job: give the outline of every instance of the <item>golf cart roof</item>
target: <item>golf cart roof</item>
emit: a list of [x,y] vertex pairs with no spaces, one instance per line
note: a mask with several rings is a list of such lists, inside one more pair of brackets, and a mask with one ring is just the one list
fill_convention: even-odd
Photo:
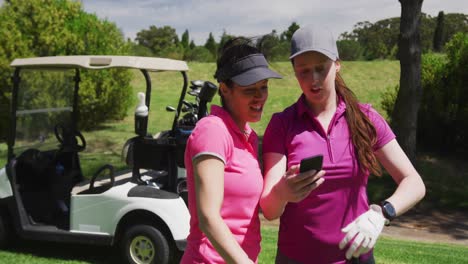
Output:
[[61,56],[41,57],[16,59],[9,65],[13,67],[36,68],[78,68],[93,69],[116,68],[123,68],[144,69],[150,71],[188,71],[188,64],[184,61],[162,58],[149,57],[127,56],[86,55],[81,55],[79,56]]

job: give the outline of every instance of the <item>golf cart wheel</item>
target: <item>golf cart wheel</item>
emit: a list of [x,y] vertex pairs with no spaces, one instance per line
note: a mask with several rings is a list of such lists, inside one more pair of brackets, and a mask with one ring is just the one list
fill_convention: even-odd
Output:
[[169,263],[169,258],[170,252],[168,243],[164,235],[156,228],[150,225],[136,225],[129,228],[125,233],[122,240],[123,250],[126,259],[128,263],[137,264],[165,264]]

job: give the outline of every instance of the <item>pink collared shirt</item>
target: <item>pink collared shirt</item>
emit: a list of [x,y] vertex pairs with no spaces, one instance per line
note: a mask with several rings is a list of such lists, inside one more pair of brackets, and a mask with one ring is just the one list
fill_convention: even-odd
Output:
[[185,162],[187,173],[189,211],[191,215],[190,226],[190,233],[187,239],[187,246],[181,263],[225,263],[206,236],[199,228],[196,204],[192,160],[201,155],[209,155],[217,157],[225,163],[224,184],[224,196],[220,214],[238,243],[252,260],[256,262],[260,249],[261,238],[258,205],[263,186],[263,179],[257,157],[258,138],[255,132],[247,125],[242,133],[227,111],[218,106],[212,106],[210,115],[199,121],[188,140],[185,155]]
[[[300,163],[300,159],[319,154],[323,154],[323,168],[326,172],[324,183],[303,200],[297,203],[288,203],[280,220],[278,246],[282,254],[301,263],[346,263],[345,250],[340,250],[338,246],[344,235],[340,230],[369,209],[366,188],[369,174],[360,172],[345,116],[346,106],[344,102],[340,101],[328,129],[324,129],[306,106],[305,97],[302,95],[297,102],[280,113],[274,114],[266,130],[263,140],[263,153],[273,152],[283,154],[287,157],[287,168]],[[377,141],[374,147],[374,151],[379,149],[396,137],[384,119],[369,105],[360,104],[361,109],[369,118],[377,130]]]

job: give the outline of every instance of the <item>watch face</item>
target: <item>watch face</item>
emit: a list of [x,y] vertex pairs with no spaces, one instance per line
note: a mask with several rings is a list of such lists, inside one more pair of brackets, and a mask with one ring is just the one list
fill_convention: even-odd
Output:
[[384,202],[382,207],[385,215],[389,220],[393,220],[396,216],[396,213],[394,208],[392,204],[388,202]]

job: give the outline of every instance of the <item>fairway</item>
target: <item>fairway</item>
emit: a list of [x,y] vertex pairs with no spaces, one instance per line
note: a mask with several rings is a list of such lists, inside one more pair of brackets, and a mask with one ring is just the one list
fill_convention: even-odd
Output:
[[[46,264],[110,264],[116,262],[116,257],[111,248],[105,247],[97,247],[51,243],[42,243],[26,242],[14,247],[13,249],[0,251],[0,263],[23,263]],[[377,264],[405,264],[409,263],[420,264],[465,263],[468,258],[468,248],[456,245],[431,243],[425,243],[397,240],[381,237],[376,245],[374,253]],[[276,253],[277,227],[265,226],[262,229],[262,251],[259,257],[259,264],[270,264],[274,263]]]
[[[445,244],[427,243],[423,243],[408,241],[397,240],[384,237],[380,237],[375,247],[374,254],[376,263],[383,264],[404,264],[402,263],[429,264],[456,263],[467,263],[468,255],[468,248],[461,246]],[[277,227],[265,226],[262,229],[262,251],[259,258],[259,263],[273,263],[276,255]],[[310,263],[314,263],[312,259]]]

